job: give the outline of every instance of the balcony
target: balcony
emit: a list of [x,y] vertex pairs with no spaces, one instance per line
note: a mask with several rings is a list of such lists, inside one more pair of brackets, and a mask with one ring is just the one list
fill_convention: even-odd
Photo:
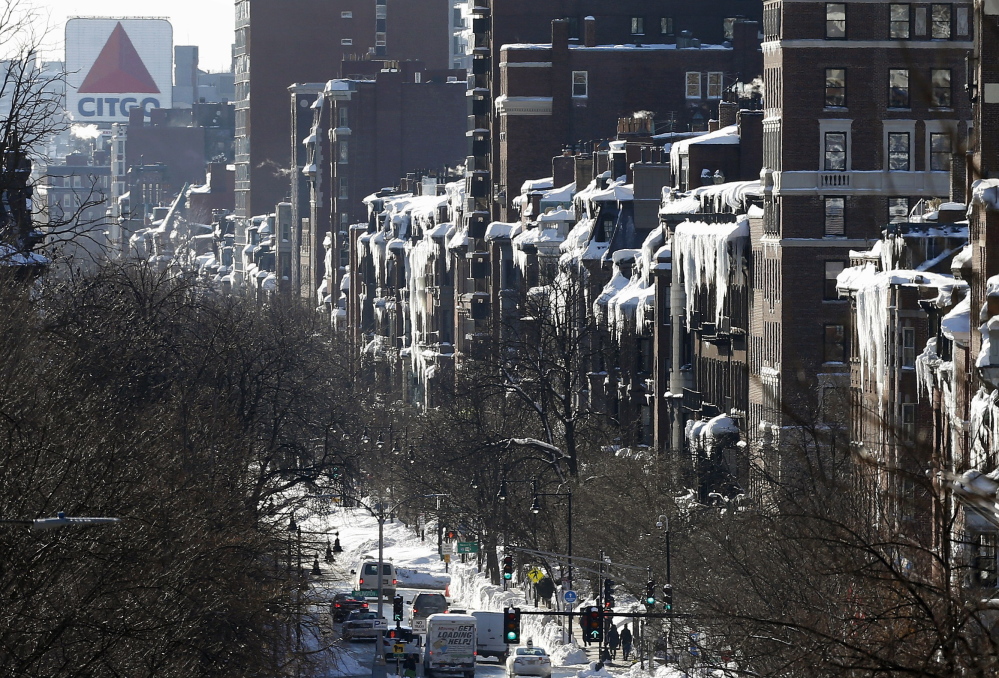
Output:
[[782,194],[797,193],[827,193],[831,191],[844,194],[879,194],[940,196],[949,194],[949,172],[909,172],[863,171],[830,172],[820,171],[785,171],[773,173],[775,191]]

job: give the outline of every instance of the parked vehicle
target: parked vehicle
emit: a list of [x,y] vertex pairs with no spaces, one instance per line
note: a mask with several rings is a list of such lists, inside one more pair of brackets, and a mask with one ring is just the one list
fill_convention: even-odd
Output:
[[416,595],[412,602],[412,608],[411,619],[418,619],[426,618],[433,614],[443,613],[448,611],[448,602],[443,594],[435,593],[421,593]]
[[516,648],[506,661],[507,677],[512,678],[516,676],[537,676],[541,678],[550,678],[552,673],[551,660],[543,648],[535,647],[528,639],[528,645]]
[[472,678],[475,672],[476,650],[476,617],[469,615],[443,614],[435,614],[427,617],[427,629],[424,658],[424,677],[435,678],[447,675],[460,675],[464,678]]
[[331,602],[330,613],[332,618],[335,623],[339,623],[344,621],[349,613],[355,610],[368,608],[368,602],[356,599],[350,594],[341,592],[336,594]]
[[[354,589],[375,592],[379,589],[379,570],[381,570],[382,587],[383,595],[388,600],[395,596],[398,581],[394,565],[389,562],[372,561],[363,561],[359,564],[358,569],[352,572],[356,575]],[[376,593],[372,593],[372,597],[376,596]]]
[[379,632],[384,631],[387,627],[386,621],[375,612],[368,610],[356,610],[349,613],[343,623],[342,630],[342,637],[346,640],[353,640],[361,638],[377,639]]
[[470,614],[477,619],[477,651],[479,656],[485,657],[489,656],[496,657],[502,662],[506,661],[509,651],[509,646],[503,639],[503,613],[491,611],[474,611]]

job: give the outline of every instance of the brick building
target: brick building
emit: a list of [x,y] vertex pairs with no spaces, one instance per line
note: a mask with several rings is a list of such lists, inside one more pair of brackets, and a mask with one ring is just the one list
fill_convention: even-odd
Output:
[[433,70],[450,67],[450,3],[446,0],[236,0],[236,42],[235,46],[237,217],[273,212],[275,204],[289,196],[288,178],[282,174],[290,163],[287,135],[290,124],[286,95],[292,83],[323,82],[342,75],[335,71],[346,56],[420,60]]
[[464,153],[465,86],[454,71],[429,71],[419,62],[392,62],[364,61],[343,65],[343,71],[362,70],[352,78],[329,81],[315,96],[311,92],[315,87],[304,85],[292,87],[292,102],[298,112],[292,134],[300,161],[294,164],[292,219],[297,234],[298,270],[293,275],[298,293],[312,297],[325,274],[322,264],[323,245],[328,233],[332,239],[334,267],[346,267],[349,244],[346,236],[349,225],[369,221],[369,207],[363,199],[383,188],[396,185],[398,179],[416,173],[441,177],[461,163]]
[[[819,393],[846,386],[845,356],[849,308],[827,284],[848,264],[849,250],[868,247],[891,217],[909,213],[921,200],[944,199],[964,191],[951,189],[951,158],[965,147],[971,107],[959,87],[965,53],[972,47],[971,6],[961,2],[931,4],[791,2],[767,0],[764,6],[764,219],[752,235],[755,280],[750,333],[750,406],[748,426],[756,448],[779,449],[780,431],[819,419]],[[780,456],[767,453],[756,460],[763,475],[780,472]]]
[[606,138],[619,120],[639,111],[652,111],[656,120],[668,119],[672,129],[706,128],[708,120],[718,117],[718,105],[728,89],[737,82],[754,79],[761,71],[757,22],[733,20],[731,44],[709,45],[682,36],[673,43],[647,44],[636,37],[633,44],[597,44],[598,20],[585,18],[583,41],[572,45],[568,21],[553,21],[551,44],[508,44],[501,47],[499,95],[495,102],[494,132],[498,135],[498,165],[494,164],[498,186],[498,219],[508,220],[511,194],[527,178],[539,175],[564,145],[580,140]]

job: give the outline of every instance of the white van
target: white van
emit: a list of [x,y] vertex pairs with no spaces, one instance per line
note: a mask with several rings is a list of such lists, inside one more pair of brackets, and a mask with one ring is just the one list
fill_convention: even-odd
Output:
[[475,673],[476,651],[476,627],[477,621],[475,616],[443,613],[431,615],[427,619],[427,632],[424,650],[424,677],[429,678],[440,678],[444,676],[460,675],[464,678],[473,678]]
[[371,592],[368,597],[376,597],[379,586],[379,570],[381,570],[381,585],[384,598],[389,599],[395,597],[398,580],[394,566],[391,562],[379,562],[372,560],[365,560],[360,563],[355,573],[355,590]]
[[488,611],[474,611],[470,614],[477,619],[477,647],[478,655],[483,657],[490,656],[497,657],[501,663],[505,662],[509,651],[508,646],[503,637],[503,620],[504,616],[502,612]]

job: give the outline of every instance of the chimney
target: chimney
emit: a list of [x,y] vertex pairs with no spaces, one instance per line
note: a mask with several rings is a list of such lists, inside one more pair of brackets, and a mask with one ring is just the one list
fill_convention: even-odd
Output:
[[574,156],[575,162],[575,182],[577,191],[584,189],[588,186],[593,176],[593,159],[591,154],[581,154]]
[[552,166],[553,172],[553,185],[556,189],[569,184],[575,180],[575,159],[569,152],[564,154],[553,158]]
[[719,128],[727,127],[736,124],[737,113],[739,109],[739,105],[734,102],[724,101],[720,101],[718,109],[718,124]]
[[597,43],[596,34],[596,22],[594,16],[588,16],[584,18],[584,46],[589,47],[595,47]]
[[709,119],[707,129],[708,133],[717,131],[719,128],[719,121],[715,119]]

